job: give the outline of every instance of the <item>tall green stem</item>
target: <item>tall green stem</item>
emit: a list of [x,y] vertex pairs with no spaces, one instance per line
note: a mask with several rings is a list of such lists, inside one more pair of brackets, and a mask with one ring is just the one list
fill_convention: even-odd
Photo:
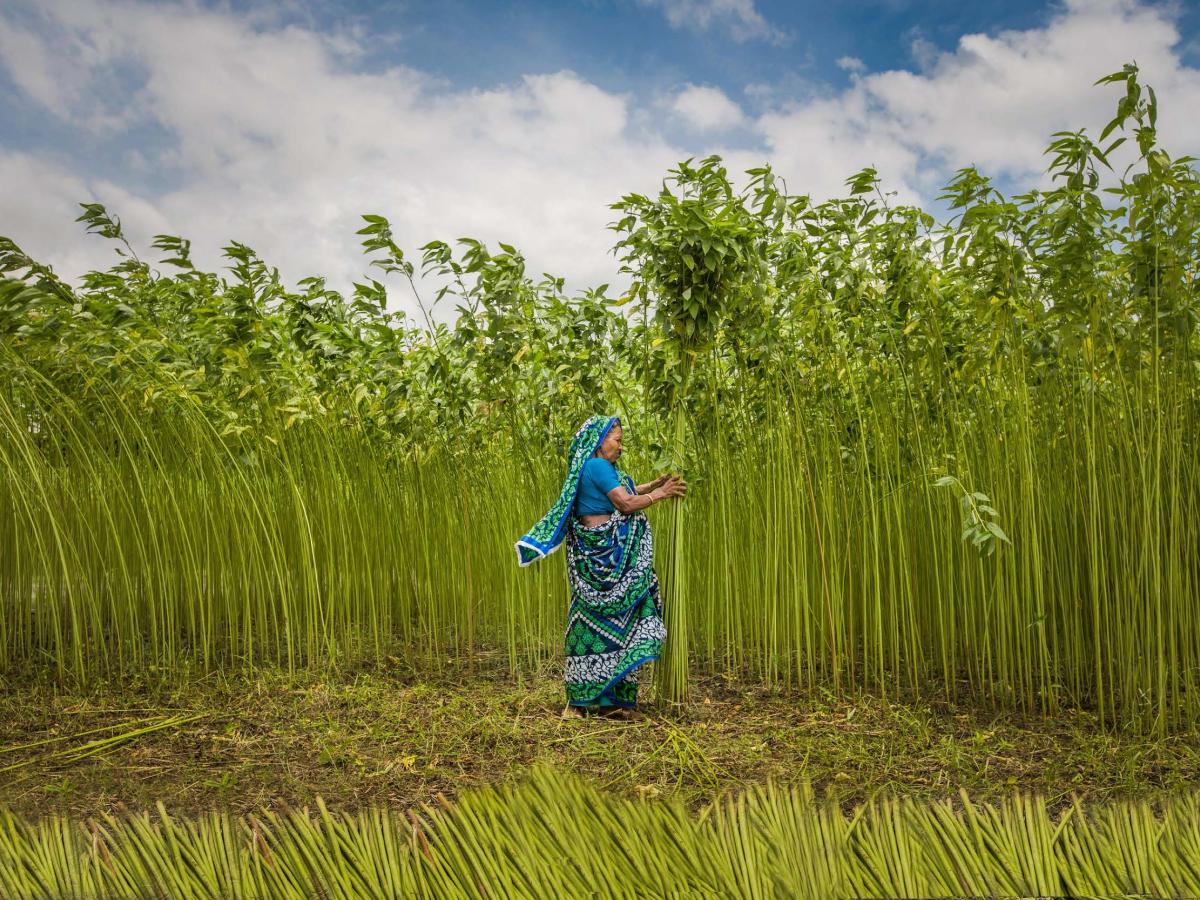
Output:
[[[672,506],[669,555],[664,603],[664,620],[669,634],[657,669],[657,684],[659,696],[671,703],[685,703],[688,695],[688,631],[686,577],[684,550],[685,511],[682,498],[676,498]],[[686,427],[684,398],[686,394],[691,366],[685,362],[682,382],[674,403],[672,433],[672,456],[677,462],[684,459]]]

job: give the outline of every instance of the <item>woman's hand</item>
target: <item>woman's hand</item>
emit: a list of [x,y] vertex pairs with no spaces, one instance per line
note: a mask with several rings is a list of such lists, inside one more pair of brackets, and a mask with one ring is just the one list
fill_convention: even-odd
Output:
[[681,497],[687,494],[687,486],[681,477],[672,474],[664,477],[662,484],[655,488],[658,496],[657,499],[666,499],[674,497]]
[[636,493],[643,495],[647,495],[666,484],[671,475],[669,473],[661,475],[655,479],[644,484],[640,484],[636,486]]

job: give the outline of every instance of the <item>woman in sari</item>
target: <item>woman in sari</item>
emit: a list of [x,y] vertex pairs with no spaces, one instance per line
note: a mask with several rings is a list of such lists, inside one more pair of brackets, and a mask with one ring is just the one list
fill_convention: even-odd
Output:
[[639,667],[658,657],[666,632],[662,617],[658,580],[653,568],[653,545],[649,524],[643,510],[654,503],[686,494],[686,484],[675,475],[665,475],[639,486],[616,465],[622,451],[622,428],[618,417],[592,416],[579,428],[568,450],[566,477],[554,507],[515,544],[519,562],[522,567],[548,555],[565,542],[571,598],[565,634],[567,703],[563,716],[595,712],[629,719],[641,715],[636,709]]

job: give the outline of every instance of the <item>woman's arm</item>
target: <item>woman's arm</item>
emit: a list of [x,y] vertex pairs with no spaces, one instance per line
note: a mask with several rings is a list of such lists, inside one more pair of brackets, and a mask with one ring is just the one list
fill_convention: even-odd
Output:
[[659,499],[657,488],[646,493],[630,494],[624,486],[619,486],[606,494],[617,510],[626,515],[632,512],[647,508]]
[[666,476],[663,483],[646,493],[630,494],[623,485],[615,488],[606,494],[616,509],[625,514],[644,509],[663,499],[682,496],[686,493],[686,484],[676,476]]

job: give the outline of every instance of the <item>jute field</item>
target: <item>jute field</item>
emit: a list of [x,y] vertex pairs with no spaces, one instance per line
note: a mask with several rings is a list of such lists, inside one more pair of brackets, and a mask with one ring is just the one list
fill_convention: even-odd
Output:
[[[313,276],[292,289],[248,246],[230,243],[223,273],[200,271],[182,236],[133,247],[114,212],[86,203],[80,221],[117,250],[116,265],[71,284],[0,237],[0,897],[1200,896],[1200,292],[1200,184],[1194,162],[1157,144],[1157,101],[1132,64],[1103,81],[1122,90],[1108,127],[1053,134],[1046,156],[1053,187],[1005,197],[975,168],[961,169],[944,189],[948,220],[893,201],[870,168],[850,177],[841,200],[794,195],[768,166],[730,174],[717,156],[678,164],[656,195],[613,198],[612,242],[627,291],[565,292],[563,279],[529,273],[517,248],[467,239],[400,248],[385,217],[364,214],[361,234],[371,273],[344,295]],[[621,416],[630,473],[683,472],[688,497],[650,510],[669,640],[643,679],[639,721],[560,718],[566,585],[561,554],[520,569],[512,544],[554,500],[571,434],[592,413]],[[420,315],[395,312],[401,290]]]

